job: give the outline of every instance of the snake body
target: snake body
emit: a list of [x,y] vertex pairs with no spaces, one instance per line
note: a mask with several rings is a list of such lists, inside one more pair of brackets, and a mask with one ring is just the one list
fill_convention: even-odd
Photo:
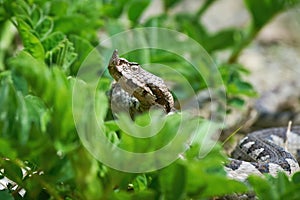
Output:
[[[299,165],[296,159],[300,160],[300,126],[296,126],[290,130],[286,128],[275,128],[260,130],[249,134],[243,139],[232,153],[232,158],[225,166],[228,177],[240,180],[245,180],[251,174],[255,174],[260,175],[264,173],[268,173],[275,176],[280,170],[290,175],[299,170]],[[109,72],[116,82],[113,85],[111,96],[111,107],[123,111],[129,111],[131,116],[138,112],[142,112],[148,110],[153,106],[161,107],[167,114],[175,110],[173,97],[170,91],[162,79],[143,69],[138,63],[130,62],[123,58],[119,58],[117,49],[115,50],[111,58],[108,66]]]
[[290,175],[299,170],[299,166],[298,162],[300,159],[300,126],[296,126],[290,129],[284,127],[264,129],[250,133],[244,138],[240,142],[232,153],[232,158],[229,163],[225,166],[228,176],[235,179],[244,180],[251,174],[260,175],[264,173],[268,173],[274,176],[280,171],[285,172]]

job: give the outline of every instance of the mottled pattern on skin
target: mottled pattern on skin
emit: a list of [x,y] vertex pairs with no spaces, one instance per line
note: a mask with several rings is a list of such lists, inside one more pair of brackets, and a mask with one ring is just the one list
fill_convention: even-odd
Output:
[[109,96],[110,96],[110,106],[112,110],[112,113],[126,112],[130,112],[128,113],[132,118],[134,113],[140,113],[141,111],[140,109],[139,111],[140,105],[140,104],[138,100],[134,97],[128,93],[121,89],[121,87],[119,84],[113,83]]
[[139,64],[134,62],[130,62],[123,58],[119,58],[117,50],[115,50],[110,60],[108,68],[111,75],[121,87],[125,91],[136,98],[140,103],[141,110],[148,110],[152,106],[161,106],[167,114],[174,109],[174,102],[173,97],[169,90],[167,86],[162,79],[148,72],[142,68]]
[[[299,170],[299,165],[296,159],[297,154],[300,148],[300,126],[294,126],[289,133],[286,127],[278,128],[273,128],[256,131],[247,135],[244,139],[243,138],[232,153],[232,158],[229,163],[226,164],[225,168],[227,172],[229,177],[240,180],[244,180],[247,178],[247,174],[257,174],[268,173],[274,176],[280,171],[286,172],[289,176],[290,175]],[[256,168],[257,172],[254,172]]]

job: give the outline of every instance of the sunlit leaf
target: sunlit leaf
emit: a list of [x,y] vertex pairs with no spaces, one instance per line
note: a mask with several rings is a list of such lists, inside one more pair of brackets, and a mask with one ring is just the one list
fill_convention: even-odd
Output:
[[148,180],[146,175],[140,175],[138,176],[137,176],[133,182],[133,187],[135,191],[139,191],[146,190],[148,186],[149,185]]
[[18,29],[24,46],[26,51],[27,51],[35,58],[42,60],[44,59],[44,49],[40,41],[32,32],[30,26],[23,21],[23,19],[19,18],[17,18],[18,25]]

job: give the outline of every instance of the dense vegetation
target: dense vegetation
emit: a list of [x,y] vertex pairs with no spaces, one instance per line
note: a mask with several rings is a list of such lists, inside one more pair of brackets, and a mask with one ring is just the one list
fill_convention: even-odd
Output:
[[[42,0],[0,0],[0,155],[0,177],[7,177],[18,185],[10,184],[0,192],[0,199],[206,199],[234,193],[255,192],[260,199],[300,199],[300,173],[296,173],[291,179],[284,174],[275,177],[251,177],[244,183],[228,179],[223,169],[223,164],[226,160],[220,144],[215,144],[205,157],[199,159],[199,152],[204,139],[200,137],[184,154],[185,159],[179,159],[164,168],[145,173],[134,173],[118,171],[100,162],[87,151],[82,140],[77,134],[78,130],[73,118],[78,112],[72,108],[74,91],[73,87],[79,79],[76,75],[88,54],[97,46],[102,39],[132,28],[140,28],[153,26],[172,29],[184,33],[202,45],[211,57],[215,58],[225,86],[227,98],[223,103],[227,105],[226,113],[230,113],[230,108],[243,106],[245,96],[252,97],[257,95],[251,85],[242,79],[249,72],[237,62],[240,53],[255,37],[260,30],[277,14],[295,6],[299,1],[287,0],[243,0],[251,16],[251,22],[247,27],[241,28],[230,27],[211,34],[201,22],[201,17],[215,1],[206,0],[196,12],[170,14],[173,7],[181,3],[181,0],[163,0],[164,12],[157,16],[140,20],[151,0],[109,0],[97,1],[77,0],[50,1]],[[109,140],[118,146],[134,152],[147,152],[167,144],[171,133],[177,131],[180,114],[167,117],[165,126],[161,131],[159,137],[153,140],[135,140],[131,137],[124,136],[117,123],[107,116],[108,106],[106,94],[112,80],[105,70],[104,74],[98,84],[96,94],[96,112],[99,117],[99,122]],[[186,63],[174,55],[159,50],[150,52],[152,61],[166,63],[182,73],[187,79],[196,93],[206,88],[199,76],[189,70]],[[225,49],[231,53],[227,60],[218,61],[215,55]],[[208,125],[209,121],[201,119],[199,133]],[[148,119],[146,115],[137,119],[138,123],[145,124]],[[128,55],[126,56],[140,62],[140,55]],[[26,191],[25,195],[20,197],[19,192],[23,187]],[[84,106],[86,99],[79,99],[79,104]],[[221,125],[216,123],[212,125],[217,129]],[[120,117],[120,121],[127,121],[126,117]],[[87,121],[89,116],[82,114]],[[91,120],[91,128],[95,125]],[[185,99],[187,94],[181,94]]]

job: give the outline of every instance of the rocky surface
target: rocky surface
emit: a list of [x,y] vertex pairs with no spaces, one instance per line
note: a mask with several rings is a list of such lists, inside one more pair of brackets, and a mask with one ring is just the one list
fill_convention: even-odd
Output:
[[[238,61],[242,64],[251,72],[250,76],[243,77],[247,80],[254,86],[258,93],[258,97],[254,99],[249,99],[248,105],[242,110],[235,110],[232,114],[227,117],[227,124],[231,127],[244,125],[246,128],[255,124],[257,128],[261,127],[280,126],[286,124],[288,120],[293,120],[295,124],[300,124],[300,116],[299,112],[300,108],[299,102],[300,90],[300,63],[300,8],[288,11],[277,16],[264,27],[253,42],[246,48],[242,52]],[[224,0],[214,2],[213,4],[203,16],[202,21],[207,28],[212,33],[225,28],[234,27],[246,27],[250,22],[250,16],[242,0]],[[195,12],[203,2],[195,0],[184,1],[177,5],[169,12],[172,14],[179,12]],[[145,17],[158,14],[162,12],[162,1],[154,0],[146,13]],[[221,60],[226,58],[228,52],[222,52],[219,57]],[[272,123],[266,123],[267,120]]]

